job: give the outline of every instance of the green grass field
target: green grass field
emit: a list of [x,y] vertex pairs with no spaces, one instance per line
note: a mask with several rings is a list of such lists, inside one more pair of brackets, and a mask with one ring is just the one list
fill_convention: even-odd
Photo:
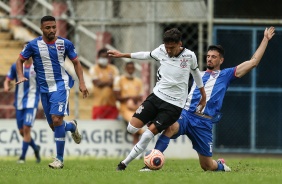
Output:
[[0,184],[37,184],[58,184],[62,183],[73,184],[88,184],[92,183],[97,184],[103,183],[112,184],[128,184],[152,184],[156,183],[165,184],[183,183],[190,184],[196,183],[207,184],[217,184],[221,183],[230,184],[234,183],[251,184],[269,184],[282,183],[282,159],[278,158],[267,158],[263,157],[249,158],[228,157],[226,160],[227,164],[231,167],[232,172],[205,172],[201,170],[197,159],[167,159],[163,168],[159,171],[147,172],[139,172],[139,170],[143,165],[143,160],[134,160],[128,167],[126,171],[120,172],[115,171],[116,166],[120,160],[114,159],[94,159],[90,158],[74,159],[66,159],[64,168],[60,170],[49,169],[48,164],[51,160],[43,160],[40,164],[36,164],[34,159],[28,159],[25,164],[16,164],[16,158],[0,158]]

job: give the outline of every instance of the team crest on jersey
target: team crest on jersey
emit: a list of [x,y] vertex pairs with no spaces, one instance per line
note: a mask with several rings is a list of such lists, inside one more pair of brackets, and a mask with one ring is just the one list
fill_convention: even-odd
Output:
[[184,58],[183,60],[179,60],[181,61],[180,66],[180,67],[185,68],[188,66],[188,60]]
[[144,108],[143,104],[142,106],[141,104],[136,111],[136,114],[140,114]]

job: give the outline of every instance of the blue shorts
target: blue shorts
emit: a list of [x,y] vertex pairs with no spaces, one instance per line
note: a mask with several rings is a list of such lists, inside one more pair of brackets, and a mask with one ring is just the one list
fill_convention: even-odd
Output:
[[34,122],[37,110],[37,108],[25,108],[27,109],[17,110],[16,111],[16,117],[18,129],[22,129],[24,125],[31,127],[32,127]]
[[57,91],[48,93],[41,93],[41,100],[45,115],[47,120],[49,124],[52,124],[52,115],[56,115],[61,116],[69,115],[69,106],[68,102],[69,94],[69,90],[59,90],[61,91]]
[[207,119],[196,115],[191,113],[184,109],[181,114],[180,118],[176,121],[179,123],[179,130],[177,134],[172,137],[171,138],[171,139],[175,139],[181,135],[187,135],[188,137],[191,141],[194,149],[200,154],[204,156],[211,157],[212,155],[212,146],[213,142],[212,135],[212,125],[213,125],[210,119]]

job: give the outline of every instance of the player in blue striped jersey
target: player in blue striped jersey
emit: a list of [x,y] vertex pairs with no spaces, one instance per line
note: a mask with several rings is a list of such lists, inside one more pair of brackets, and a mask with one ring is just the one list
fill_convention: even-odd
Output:
[[37,83],[41,94],[41,99],[44,111],[45,114],[50,127],[54,132],[57,154],[55,160],[49,164],[49,168],[60,169],[64,167],[63,159],[64,153],[66,131],[72,132],[72,138],[78,145],[81,141],[81,136],[78,131],[77,126],[77,121],[75,120],[68,122],[64,121],[64,116],[69,114],[68,101],[70,88],[72,88],[74,84],[73,78],[69,75],[64,66],[66,56],[72,61],[74,68],[79,80],[79,88],[83,95],[83,98],[87,97],[89,93],[85,85],[82,67],[77,55],[75,48],[72,42],[62,37],[56,36],[56,21],[54,17],[50,16],[44,16],[41,20],[41,28],[43,35],[38,37],[31,41],[29,43],[22,51],[17,61],[17,68],[18,80],[17,84],[27,81],[22,72],[22,63],[24,63],[26,59],[32,57],[34,62],[34,68],[37,75],[36,76]]
[[[194,82],[188,96],[186,105],[185,106],[178,121],[163,132],[156,143],[155,148],[163,152],[168,146],[170,139],[175,139],[181,135],[187,135],[193,144],[193,149],[195,149],[199,156],[199,161],[202,169],[206,171],[208,170],[213,171],[232,171],[225,163],[224,159],[219,159],[216,161],[212,159],[212,125],[220,120],[220,112],[225,94],[230,83],[234,80],[242,77],[258,65],[266,49],[268,42],[273,36],[275,30],[273,26],[264,30],[264,36],[260,45],[250,60],[242,63],[235,67],[220,70],[220,66],[224,60],[224,49],[219,45],[211,45],[208,49],[206,60],[207,62],[207,70],[201,73],[206,93],[206,105],[201,112],[197,110],[197,105],[200,99],[200,95],[199,91]],[[149,169],[145,167],[139,171],[149,171]]]
[[[16,116],[17,126],[22,137],[23,137],[22,148],[22,152],[20,157],[17,163],[25,163],[26,154],[28,149],[29,144],[33,148],[36,158],[37,163],[41,161],[39,152],[40,150],[40,146],[36,145],[34,141],[31,137],[31,129],[34,123],[40,97],[35,78],[36,76],[32,62],[31,58],[24,63],[23,69],[23,73],[26,78],[29,79],[28,82],[17,85],[15,91],[14,105],[16,110]],[[4,91],[7,92],[10,90],[10,84],[14,79],[17,83],[18,80],[16,72],[16,62],[11,67],[9,73],[8,73],[4,82]]]

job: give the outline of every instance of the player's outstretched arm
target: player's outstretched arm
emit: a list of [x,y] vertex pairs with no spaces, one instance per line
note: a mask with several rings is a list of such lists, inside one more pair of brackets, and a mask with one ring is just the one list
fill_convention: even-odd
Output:
[[143,52],[127,53],[122,53],[118,51],[114,50],[110,50],[106,53],[108,53],[108,56],[118,58],[130,58],[137,59],[141,60],[152,59],[150,55],[150,52],[146,51],[147,52]]
[[274,36],[275,32],[275,28],[273,27],[268,27],[270,28],[266,28],[264,32],[264,36],[260,45],[252,57],[249,61],[246,61],[237,66],[236,72],[235,75],[240,78],[250,71],[252,69],[258,65],[262,58],[268,44],[268,41]]
[[28,79],[24,77],[23,70],[23,63],[26,61],[20,57],[19,57],[16,62],[16,68],[18,79],[18,81],[14,84],[19,84],[28,80]]
[[109,50],[107,51],[108,55],[108,56],[116,58],[131,58],[131,54],[129,53],[122,53],[116,50]]

